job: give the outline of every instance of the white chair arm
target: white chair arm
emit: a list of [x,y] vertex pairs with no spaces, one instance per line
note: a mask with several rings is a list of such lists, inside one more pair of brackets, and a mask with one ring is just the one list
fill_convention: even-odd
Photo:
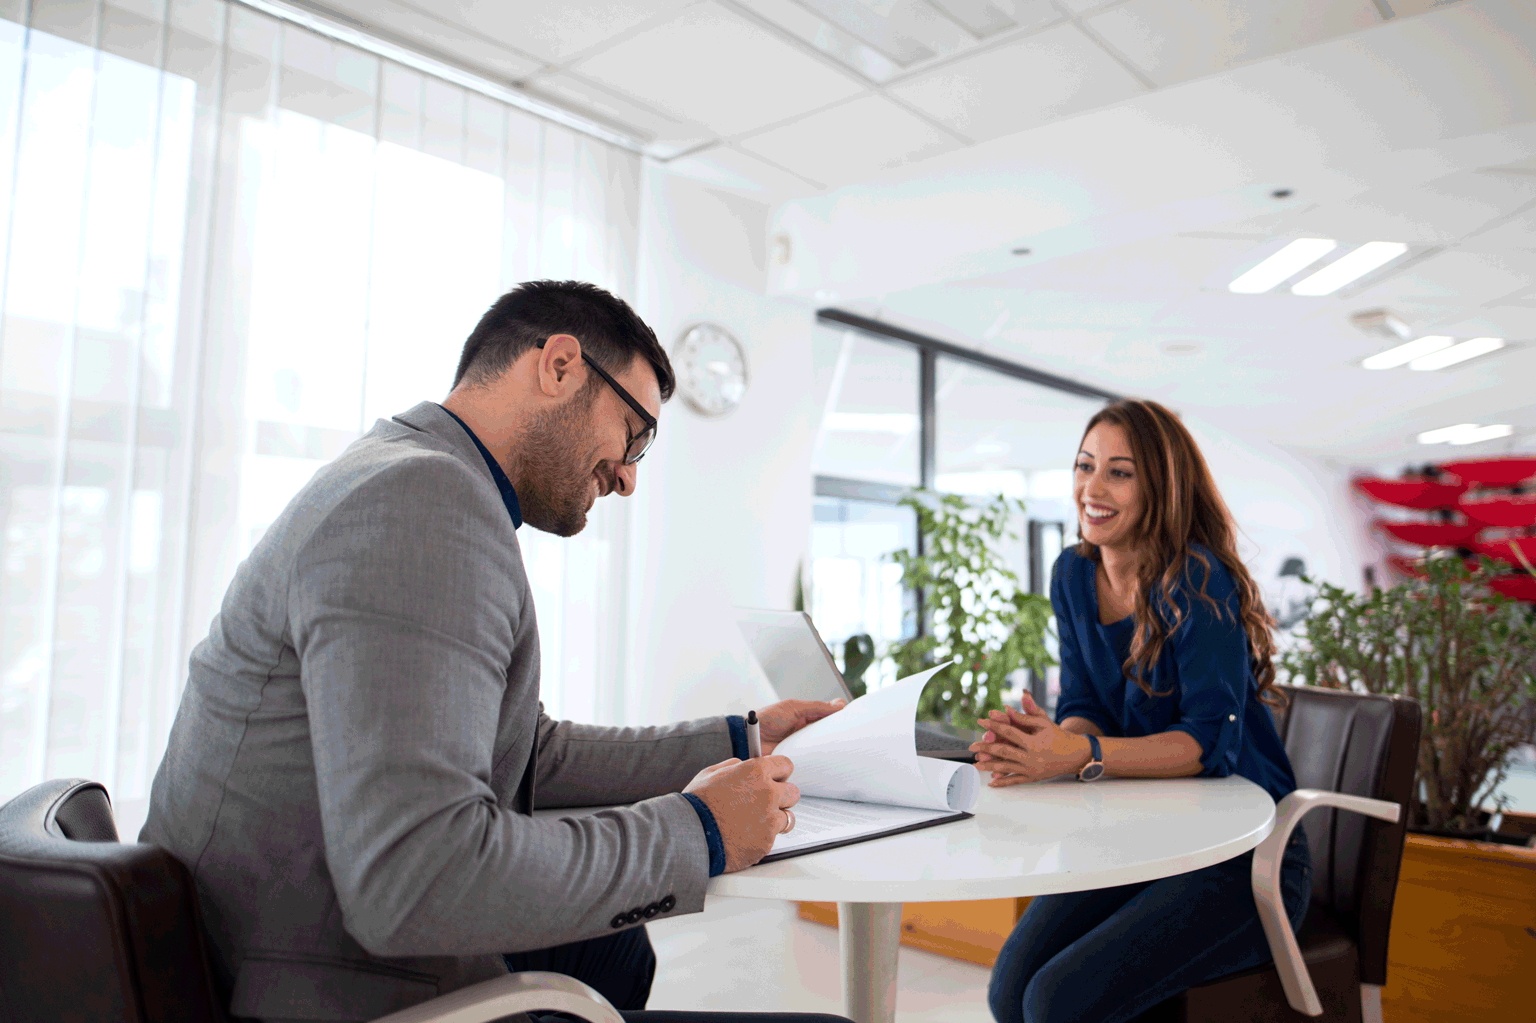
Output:
[[378,1019],[373,1023],[486,1023],[514,1013],[540,1011],[568,1013],[591,1023],[623,1023],[622,1017],[602,995],[589,986],[569,976],[548,972],[521,972],[495,978],[460,989]]
[[1391,822],[1399,820],[1401,809],[1398,803],[1321,790],[1299,789],[1282,798],[1277,806],[1275,826],[1271,833],[1255,850],[1252,865],[1252,886],[1256,905],[1288,1003],[1298,1012],[1314,1017],[1322,1014],[1323,1010],[1289,923],[1281,896],[1281,871],[1283,855],[1293,831],[1307,812],[1320,807],[1329,807],[1350,810]]

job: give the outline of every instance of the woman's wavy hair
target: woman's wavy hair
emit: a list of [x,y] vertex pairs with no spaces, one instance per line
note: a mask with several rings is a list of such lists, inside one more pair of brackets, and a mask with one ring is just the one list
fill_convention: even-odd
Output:
[[[1173,593],[1187,577],[1191,557],[1205,569],[1195,595],[1223,617],[1228,613],[1205,590],[1212,566],[1192,545],[1201,544],[1217,557],[1234,578],[1239,598],[1238,617],[1246,635],[1260,699],[1269,704],[1284,704],[1283,695],[1275,689],[1273,622],[1254,580],[1236,553],[1234,520],[1221,497],[1196,442],[1175,414],[1157,402],[1125,399],[1109,404],[1089,419],[1084,436],[1102,422],[1120,427],[1128,438],[1142,497],[1142,510],[1131,539],[1145,552],[1138,569],[1133,608],[1135,628],[1124,670],[1148,695],[1167,695],[1154,692],[1148,678],[1170,635],[1181,625],[1183,614]],[[1080,538],[1076,552],[1094,561],[1101,560],[1098,547]]]

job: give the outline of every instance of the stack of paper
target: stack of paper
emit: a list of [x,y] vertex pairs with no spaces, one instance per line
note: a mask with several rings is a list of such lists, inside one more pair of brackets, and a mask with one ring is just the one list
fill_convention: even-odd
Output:
[[779,836],[765,861],[968,817],[979,797],[980,775],[971,764],[920,757],[916,753],[914,729],[918,701],[925,684],[948,663],[905,678],[853,701],[844,709],[810,725],[778,744],[774,752],[792,759],[795,767],[791,779],[800,789],[803,799],[794,807],[796,826],[790,833]]

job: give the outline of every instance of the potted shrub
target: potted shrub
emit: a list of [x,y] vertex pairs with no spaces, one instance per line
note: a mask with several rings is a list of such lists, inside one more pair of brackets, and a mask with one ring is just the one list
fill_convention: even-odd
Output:
[[916,673],[941,660],[956,658],[960,661],[925,690],[919,705],[919,717],[974,729],[974,719],[991,710],[1000,708],[1012,674],[1024,666],[1040,672],[1055,663],[1044,643],[1052,611],[1048,596],[1025,592],[1003,555],[1003,544],[1020,542],[1009,523],[1024,512],[1024,503],[1000,495],[987,503],[973,503],[959,496],[921,492],[901,502],[915,510],[923,553],[900,550],[889,555],[902,569],[902,585],[920,594],[924,629],[888,649],[902,676]]
[[1425,717],[1417,764],[1420,798],[1411,810],[1409,826],[1416,831],[1491,839],[1483,807],[1504,779],[1509,752],[1532,737],[1536,691],[1536,618],[1529,607],[1486,590],[1490,564],[1485,561],[1470,568],[1459,556],[1427,560],[1424,579],[1361,596],[1323,582],[1317,587],[1308,618],[1296,629],[1297,644],[1283,655],[1278,666],[1296,682],[1400,695],[1419,700]]

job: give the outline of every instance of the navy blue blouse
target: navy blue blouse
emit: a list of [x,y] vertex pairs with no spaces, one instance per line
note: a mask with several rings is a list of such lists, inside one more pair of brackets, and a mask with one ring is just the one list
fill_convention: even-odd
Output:
[[[1060,639],[1061,691],[1056,711],[1057,723],[1076,715],[1095,723],[1107,736],[1135,738],[1176,730],[1189,733],[1201,746],[1202,777],[1243,776],[1264,788],[1276,801],[1296,789],[1294,774],[1269,709],[1259,700],[1246,637],[1238,619],[1239,597],[1231,573],[1210,551],[1194,546],[1210,562],[1209,579],[1196,559],[1188,558],[1184,583],[1174,589],[1173,601],[1184,616],[1164,646],[1147,680],[1161,696],[1149,696],[1123,672],[1134,630],[1133,617],[1101,625],[1095,579],[1097,564],[1068,548],[1054,565],[1051,594]],[[1205,591],[1224,611],[1219,615],[1192,590],[1205,578]]]

